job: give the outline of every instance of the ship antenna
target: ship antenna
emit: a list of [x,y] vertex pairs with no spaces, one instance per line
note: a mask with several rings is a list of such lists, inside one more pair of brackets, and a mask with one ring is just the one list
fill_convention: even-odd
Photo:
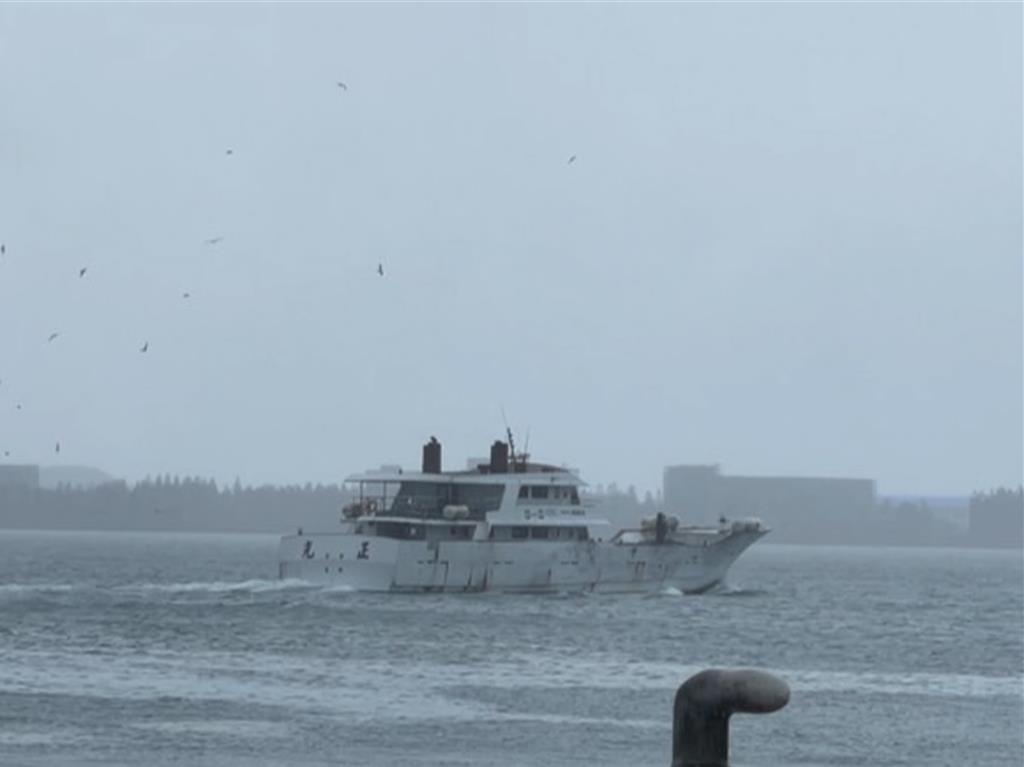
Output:
[[530,432],[529,428],[527,428],[524,445],[523,455],[522,456],[525,465],[528,461],[529,457],[529,446]]
[[515,467],[516,459],[513,436],[511,429],[508,424],[504,406],[501,406],[502,417],[505,426],[508,439],[511,459],[513,465]]

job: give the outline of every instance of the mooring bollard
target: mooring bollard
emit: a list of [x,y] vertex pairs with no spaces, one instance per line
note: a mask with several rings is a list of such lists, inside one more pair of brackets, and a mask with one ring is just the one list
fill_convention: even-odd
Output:
[[675,697],[673,725],[673,754],[672,767],[728,767],[728,747],[729,719],[733,713],[771,713],[784,707],[789,701],[790,691],[786,682],[768,673],[755,670],[731,670],[711,669],[694,674],[680,686]]

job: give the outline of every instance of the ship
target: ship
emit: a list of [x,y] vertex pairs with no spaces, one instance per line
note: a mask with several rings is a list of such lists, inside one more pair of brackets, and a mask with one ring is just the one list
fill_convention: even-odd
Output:
[[510,431],[506,441],[495,440],[488,458],[462,470],[442,471],[441,443],[434,436],[423,446],[421,471],[410,473],[395,465],[346,477],[345,484],[353,500],[341,510],[339,529],[325,532],[298,532],[281,537],[279,548],[279,578],[303,580],[347,590],[372,592],[647,593],[675,590],[685,593],[702,593],[721,583],[738,556],[770,530],[758,518],[719,519],[717,526],[686,526],[676,516],[662,512],[642,519],[638,527],[612,532],[608,521],[591,515],[593,504],[584,497],[585,482],[570,468],[530,461],[528,454],[517,455]]

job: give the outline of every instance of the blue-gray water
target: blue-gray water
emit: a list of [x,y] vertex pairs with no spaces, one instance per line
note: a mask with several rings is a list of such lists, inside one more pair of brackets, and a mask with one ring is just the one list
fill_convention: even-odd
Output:
[[353,594],[276,581],[275,538],[240,536],[0,532],[0,765],[545,765],[667,765],[670,760],[670,708],[674,689],[689,673],[708,666],[753,666],[777,672],[792,685],[791,703],[776,715],[733,718],[732,762],[751,767],[869,765],[1019,765],[1024,761],[1022,607],[1024,574],[1020,552],[783,547],[759,543],[734,567],[728,589],[704,596],[385,596]]

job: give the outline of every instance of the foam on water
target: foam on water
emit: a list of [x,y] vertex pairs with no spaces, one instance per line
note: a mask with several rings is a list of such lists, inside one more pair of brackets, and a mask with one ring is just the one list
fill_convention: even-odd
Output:
[[679,589],[671,586],[667,586],[658,591],[655,596],[680,597],[684,596],[683,592]]
[[259,593],[305,589],[314,590],[323,588],[318,584],[299,579],[251,579],[239,582],[225,582],[221,581],[173,583],[141,583],[129,584],[113,587],[116,591],[178,593],[208,593],[217,594],[235,592],[244,592]]
[[157,722],[136,722],[131,725],[134,729],[159,731],[169,733],[195,733],[267,738],[267,737],[280,738],[287,737],[291,731],[287,724],[262,720],[219,719],[214,721],[206,720],[181,720]]
[[5,584],[0,584],[0,596],[9,595],[19,596],[24,595],[69,592],[78,587],[72,584],[62,583],[9,583]]

